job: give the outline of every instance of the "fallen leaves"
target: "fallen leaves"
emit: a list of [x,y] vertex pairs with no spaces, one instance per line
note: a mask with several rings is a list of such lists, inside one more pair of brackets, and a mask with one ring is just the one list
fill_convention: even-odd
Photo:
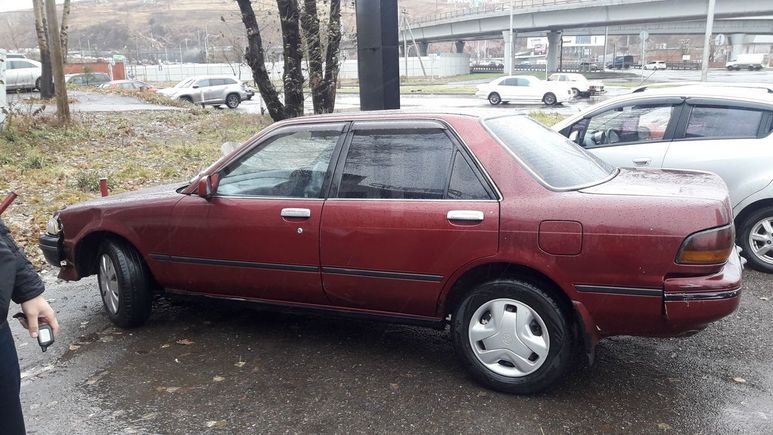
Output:
[[747,382],[746,379],[745,379],[741,377],[733,377],[732,380],[737,383],[741,384],[745,384]]
[[156,388],[156,390],[160,392],[173,393],[179,390],[181,388],[179,387],[168,387],[161,386]]
[[658,429],[665,431],[671,430],[673,429],[672,426],[667,423],[664,423],[662,422],[657,424]]
[[206,421],[206,427],[209,428],[225,428],[227,424],[225,420],[214,420],[210,421]]
[[176,341],[176,344],[182,345],[186,345],[186,346],[194,344],[195,342],[188,339],[181,339]]
[[225,378],[221,376],[215,376],[212,378],[213,382],[220,382],[224,381]]

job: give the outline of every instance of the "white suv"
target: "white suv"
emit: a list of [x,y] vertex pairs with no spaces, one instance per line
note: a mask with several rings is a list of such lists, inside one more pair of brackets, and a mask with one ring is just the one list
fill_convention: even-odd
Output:
[[713,86],[690,86],[643,90],[611,99],[587,109],[555,125],[555,129],[606,161],[620,167],[678,168],[709,171],[720,175],[728,186],[734,211],[738,244],[752,267],[773,274],[773,88],[759,88],[728,85],[723,87]]
[[161,89],[159,93],[168,97],[203,105],[211,105],[218,107],[224,104],[231,109],[237,108],[243,100],[247,100],[251,98],[251,92],[247,90],[244,84],[234,77],[228,76],[200,76],[198,77],[191,77],[180,82],[172,88]]
[[8,91],[15,90],[26,90],[39,89],[42,72],[41,63],[30,59],[16,58],[8,58],[6,61],[6,87]]

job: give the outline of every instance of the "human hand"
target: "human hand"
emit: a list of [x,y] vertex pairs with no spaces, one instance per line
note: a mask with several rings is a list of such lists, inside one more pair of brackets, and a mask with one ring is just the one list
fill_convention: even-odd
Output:
[[37,338],[38,332],[38,325],[39,319],[50,325],[55,337],[58,333],[59,327],[54,311],[42,296],[38,296],[21,304],[21,308],[26,318],[26,322],[22,322],[22,324],[29,332],[32,338]]

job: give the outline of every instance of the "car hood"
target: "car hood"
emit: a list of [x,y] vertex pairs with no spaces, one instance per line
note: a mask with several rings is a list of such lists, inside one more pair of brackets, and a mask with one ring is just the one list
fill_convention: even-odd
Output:
[[176,94],[179,90],[178,88],[164,88],[157,91],[157,92],[163,95],[167,95],[168,96]]
[[694,198],[724,202],[729,206],[728,190],[723,180],[717,175],[707,172],[675,170],[643,169],[620,169],[619,174],[608,182],[581,190],[584,193],[607,195],[647,196],[689,198]]
[[177,182],[179,183],[168,184],[117,194],[97,198],[70,206],[66,208],[67,210],[84,208],[120,206],[125,204],[141,202],[147,202],[179,195],[177,191],[183,187],[185,187],[189,184],[185,182]]

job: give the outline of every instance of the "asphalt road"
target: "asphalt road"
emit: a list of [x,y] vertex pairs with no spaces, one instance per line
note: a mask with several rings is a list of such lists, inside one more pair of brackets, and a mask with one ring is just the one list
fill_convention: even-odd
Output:
[[509,396],[484,389],[467,376],[455,359],[448,332],[360,321],[261,312],[223,303],[158,300],[148,326],[129,331],[113,328],[102,311],[95,279],[74,283],[50,283],[46,294],[56,309],[63,328],[56,344],[44,354],[17,324],[13,325],[23,371],[22,398],[30,433],[295,433],[299,432],[346,433],[621,433],[773,433],[773,277],[747,270],[740,310],[693,337],[677,339],[617,337],[600,342],[594,367],[578,368],[550,392],[530,397]]

